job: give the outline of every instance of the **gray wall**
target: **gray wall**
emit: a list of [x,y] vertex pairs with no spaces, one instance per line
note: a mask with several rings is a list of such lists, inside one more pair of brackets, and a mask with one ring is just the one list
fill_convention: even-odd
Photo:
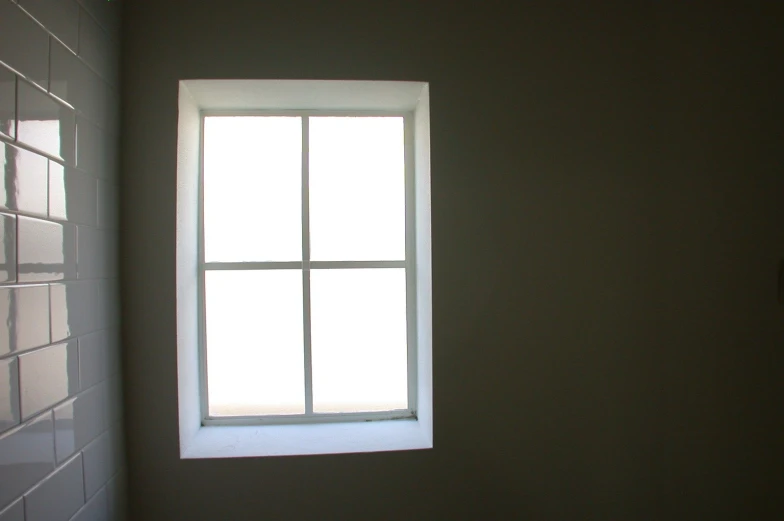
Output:
[[[480,3],[471,9],[433,2],[336,2],[212,0],[137,0],[124,7],[122,239],[127,428],[133,517],[146,520],[365,519],[772,519],[784,516],[784,498],[775,482],[782,470],[782,308],[776,302],[776,271],[784,252],[784,179],[781,156],[781,18],[772,2],[724,10],[711,3],[604,4],[584,2]],[[182,462],[178,457],[175,319],[175,179],[178,78],[300,78],[418,80],[431,81],[435,449],[418,452]]]
[[0,0],[0,244],[0,464],[0,521],[117,520],[126,518],[120,362],[118,254],[119,37],[120,11],[118,3],[101,0]]

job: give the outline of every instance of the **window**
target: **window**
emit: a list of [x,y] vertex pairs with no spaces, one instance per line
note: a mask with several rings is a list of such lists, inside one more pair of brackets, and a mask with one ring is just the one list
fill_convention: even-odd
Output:
[[204,415],[206,424],[219,424],[230,418],[245,423],[390,419],[415,416],[415,409],[415,335],[409,334],[415,314],[414,266],[405,261],[413,258],[413,220],[405,217],[414,200],[407,195],[406,169],[408,114],[323,113],[304,111],[278,114],[205,113],[203,117],[203,260],[201,264],[204,332],[202,338]]
[[428,84],[415,82],[269,80],[186,80],[180,81],[177,174],[177,341],[180,453],[182,458],[247,457],[423,449],[432,447],[432,404],[429,103]]

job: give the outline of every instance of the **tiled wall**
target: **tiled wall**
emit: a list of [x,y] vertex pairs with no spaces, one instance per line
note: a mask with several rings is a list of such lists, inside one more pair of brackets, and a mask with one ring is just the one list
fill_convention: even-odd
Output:
[[119,353],[119,305],[117,275],[117,177],[119,0],[0,0],[0,521],[87,520],[115,520],[125,518]]

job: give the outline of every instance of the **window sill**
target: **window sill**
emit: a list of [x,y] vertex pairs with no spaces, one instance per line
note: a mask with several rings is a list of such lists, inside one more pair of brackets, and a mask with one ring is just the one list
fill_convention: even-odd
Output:
[[257,457],[351,453],[426,449],[433,448],[429,430],[416,420],[391,420],[389,421],[355,422],[320,424],[252,426],[204,426],[194,433],[187,446],[181,448],[181,458],[188,459]]

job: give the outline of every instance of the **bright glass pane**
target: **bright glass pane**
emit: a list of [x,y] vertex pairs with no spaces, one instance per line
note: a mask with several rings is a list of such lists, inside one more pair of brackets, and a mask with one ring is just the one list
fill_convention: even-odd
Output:
[[302,305],[302,272],[298,270],[265,270],[261,271],[206,271],[205,276],[207,373],[209,412],[210,416],[228,416],[301,414],[305,411],[304,396],[303,312]]
[[302,138],[300,117],[205,117],[204,124],[204,229],[206,261],[284,261],[301,260],[302,245],[301,238],[302,220],[301,163]]
[[356,412],[407,409],[406,281],[404,269],[336,269],[311,271],[311,319],[314,412]]
[[405,256],[405,198],[404,123],[402,117],[311,117],[309,121],[310,239],[312,260],[403,260]]

